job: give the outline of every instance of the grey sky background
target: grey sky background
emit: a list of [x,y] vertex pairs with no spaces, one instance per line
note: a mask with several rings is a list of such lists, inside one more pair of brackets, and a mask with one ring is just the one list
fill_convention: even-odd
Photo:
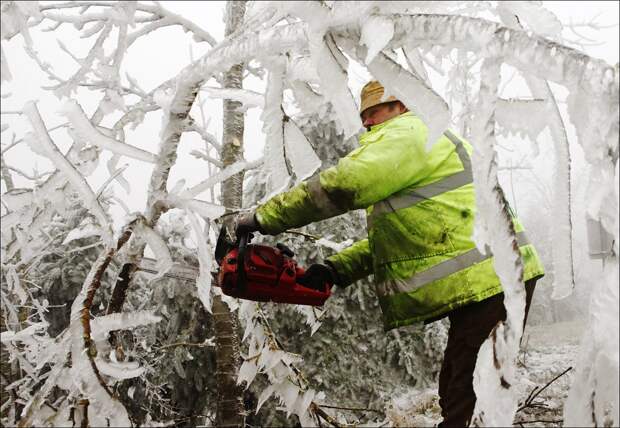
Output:
[[[197,58],[209,50],[208,43],[191,43],[191,36],[175,26],[158,30],[139,40],[129,49],[122,71],[128,73],[137,80],[144,90],[148,91],[176,74],[190,62],[190,44],[194,45],[192,57]],[[26,101],[36,100],[48,128],[66,121],[58,112],[62,102],[39,87],[50,83],[23,49],[24,41],[20,35],[9,41],[2,41],[4,49],[14,80],[2,85],[2,112],[20,110]],[[587,28],[578,28],[579,33],[594,40],[598,44],[586,47],[586,53],[614,64],[618,62],[618,2],[570,2],[544,2],[545,6],[557,15],[563,23],[583,23],[595,18],[599,24],[615,26],[593,31]],[[56,74],[69,77],[76,69],[76,64],[68,55],[59,49],[56,39],[62,40],[68,48],[80,56],[85,56],[94,39],[79,39],[79,32],[71,26],[63,25],[58,31],[42,32],[38,29],[31,30],[34,46],[42,58],[52,65]],[[223,39],[224,30],[223,13],[225,2],[162,1],[164,7],[201,25],[219,41]],[[173,187],[177,180],[184,179],[188,187],[207,178],[205,162],[188,155],[192,150],[204,148],[204,142],[194,133],[185,133],[179,151],[179,161],[172,171],[169,187]],[[149,164],[124,158],[118,165],[131,164],[124,175],[131,184],[132,190],[128,195],[118,184],[112,184],[115,194],[126,203],[131,211],[141,211],[145,207],[148,182],[152,168]],[[160,112],[148,114],[144,123],[134,131],[128,132],[126,138],[128,142],[153,153],[157,152],[162,117]],[[28,173],[50,171],[51,163],[42,157],[34,156],[25,144],[20,144],[5,154],[7,163]],[[260,156],[264,141],[259,108],[247,110],[245,136],[246,158],[255,159]],[[203,92],[204,111],[209,124],[208,130],[221,139],[221,101],[208,99]],[[10,129],[1,134],[3,145],[11,141],[12,131],[20,138],[29,127],[24,116],[2,113],[1,121],[10,125]],[[109,177],[105,162],[112,156],[103,151],[98,169],[87,179],[95,191]],[[91,115],[102,94],[80,89],[76,97],[87,113]],[[361,67],[355,66],[350,76],[350,88],[357,94],[370,75]],[[70,140],[64,129],[51,133],[54,140],[63,151],[69,148]],[[265,83],[251,76],[244,83],[246,88],[262,92]],[[113,213],[117,227],[122,223],[125,211],[115,206]],[[110,126],[121,114],[116,113],[105,118],[101,125]],[[14,174],[17,186],[27,186],[29,182]],[[196,117],[202,116],[196,105],[191,113]],[[441,87],[441,77],[435,76],[433,82]],[[578,37],[568,31],[564,34],[574,39]],[[200,198],[208,200],[208,194],[204,193]]]

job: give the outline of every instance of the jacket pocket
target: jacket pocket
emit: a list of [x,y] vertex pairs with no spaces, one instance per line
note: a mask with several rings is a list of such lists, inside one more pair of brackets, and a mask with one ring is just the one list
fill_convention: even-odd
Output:
[[441,212],[432,200],[427,200],[419,203],[412,207],[390,211],[372,219],[372,225],[369,235],[372,240],[377,264],[430,257],[448,253],[455,250],[450,231]]

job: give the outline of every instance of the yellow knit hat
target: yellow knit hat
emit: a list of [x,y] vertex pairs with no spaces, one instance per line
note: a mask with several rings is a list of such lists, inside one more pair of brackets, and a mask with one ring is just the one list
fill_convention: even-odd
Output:
[[382,100],[384,93],[384,88],[377,80],[372,80],[367,83],[362,89],[360,99],[361,97],[360,116],[363,112],[363,111],[373,106],[389,102],[398,101],[398,99],[393,96],[389,96],[387,99]]

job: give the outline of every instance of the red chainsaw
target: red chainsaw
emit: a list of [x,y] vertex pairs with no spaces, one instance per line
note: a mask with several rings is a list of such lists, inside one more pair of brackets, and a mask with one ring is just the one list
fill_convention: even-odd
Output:
[[253,234],[247,234],[239,237],[235,245],[226,239],[226,232],[224,226],[216,243],[215,258],[219,266],[217,277],[217,284],[227,296],[256,301],[269,301],[303,305],[322,306],[331,293],[332,284],[326,282],[323,288],[319,290],[302,285],[297,281],[305,275],[305,270],[293,259],[294,253],[286,246],[280,243],[276,244],[276,248],[263,245],[250,244]]

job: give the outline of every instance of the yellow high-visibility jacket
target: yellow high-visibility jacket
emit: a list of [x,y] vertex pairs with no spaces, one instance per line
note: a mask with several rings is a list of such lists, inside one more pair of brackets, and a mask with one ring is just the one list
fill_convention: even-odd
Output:
[[[383,313],[386,330],[438,317],[458,307],[483,300],[503,291],[493,267],[493,258],[478,251],[471,239],[476,209],[470,155],[472,151],[471,145],[448,130],[430,150],[426,151],[427,127],[419,118],[408,112],[373,127],[360,137],[360,147],[341,159],[337,165],[324,171],[290,190],[274,197],[257,209],[256,218],[266,233],[277,234],[289,228],[298,227],[363,207],[367,211],[368,237],[326,260],[336,269],[343,286],[374,273],[376,290]],[[524,266],[524,280],[544,275],[544,270],[534,246],[527,241],[520,223],[515,217],[513,221]]]

